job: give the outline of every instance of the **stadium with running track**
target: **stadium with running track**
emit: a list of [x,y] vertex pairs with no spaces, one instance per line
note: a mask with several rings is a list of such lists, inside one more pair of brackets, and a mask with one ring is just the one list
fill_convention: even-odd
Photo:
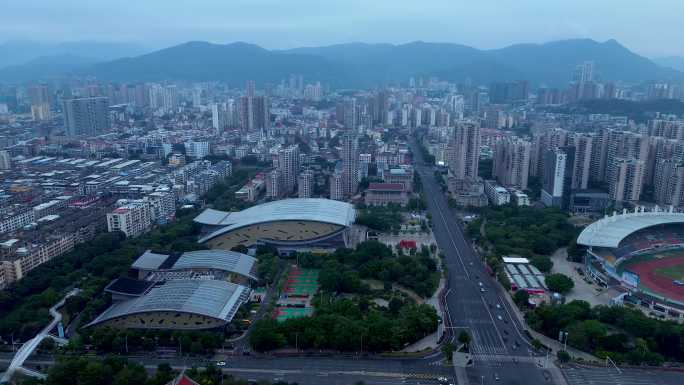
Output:
[[672,209],[664,210],[656,206],[651,211],[639,206],[629,213],[626,209],[620,214],[615,213],[605,217],[587,226],[578,237],[577,243],[588,247],[585,260],[586,271],[600,286],[618,288],[622,293],[615,301],[639,306],[652,316],[684,322],[684,213],[676,212]]

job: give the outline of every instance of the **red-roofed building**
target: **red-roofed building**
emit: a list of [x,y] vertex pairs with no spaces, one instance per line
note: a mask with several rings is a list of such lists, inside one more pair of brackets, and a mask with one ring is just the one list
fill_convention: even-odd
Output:
[[198,385],[200,384],[191,379],[183,373],[180,374],[180,375],[167,384],[168,385]]
[[417,249],[417,244],[415,240],[401,240],[398,245],[400,248],[407,249]]
[[398,204],[404,206],[408,204],[409,199],[409,195],[405,188],[405,185],[401,183],[371,183],[366,191],[365,200],[366,205],[372,206],[385,205],[392,203]]

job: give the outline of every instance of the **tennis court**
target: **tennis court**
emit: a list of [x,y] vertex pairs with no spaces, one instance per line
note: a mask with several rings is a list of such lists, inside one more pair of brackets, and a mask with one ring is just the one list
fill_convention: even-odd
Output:
[[289,272],[283,292],[289,296],[297,296],[306,297],[313,296],[318,289],[318,282],[319,270],[315,269],[304,269],[294,268]]
[[319,286],[318,284],[319,270],[315,269],[303,269],[293,266],[286,278],[279,304],[275,311],[274,316],[280,322],[294,318],[312,316],[314,309],[310,305],[310,300],[316,293]]
[[276,320],[279,322],[285,321],[289,319],[303,317],[311,316],[313,313],[313,308],[310,307],[306,308],[284,307],[279,307],[276,311]]

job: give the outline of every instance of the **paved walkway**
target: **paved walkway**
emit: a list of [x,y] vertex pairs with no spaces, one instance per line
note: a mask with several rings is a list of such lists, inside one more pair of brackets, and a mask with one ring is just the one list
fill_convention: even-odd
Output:
[[73,289],[63,298],[59,302],[49,309],[49,313],[53,317],[52,321],[33,338],[23,344],[16,353],[7,370],[0,379],[0,383],[5,383],[9,382],[14,374],[17,370],[24,372],[26,374],[44,378],[44,375],[33,371],[22,368],[22,366],[27,358],[31,355],[44,339],[49,336],[50,331],[58,325],[62,318],[62,316],[58,309],[63,306],[67,298],[79,293],[80,289]]
[[610,305],[611,299],[619,294],[616,290],[610,289],[604,289],[597,291],[598,286],[584,281],[584,277],[578,274],[576,269],[584,264],[567,261],[567,248],[561,248],[555,251],[551,257],[554,265],[552,271],[555,273],[561,273],[571,278],[574,283],[574,287],[566,296],[566,302],[574,300],[582,300],[588,302],[591,306],[604,305]]
[[[551,349],[554,357],[559,350],[563,350],[563,344],[556,340],[548,337],[531,329],[530,327],[525,328],[528,330],[532,337],[540,341],[545,346]],[[581,358],[585,361],[592,361],[601,362],[601,360],[590,354],[576,349],[569,346],[567,348],[568,353],[574,358]],[[511,309],[518,320],[522,325],[526,325],[524,318],[524,316],[512,299],[510,295],[504,295],[505,299],[509,302]]]
[[[439,345],[438,341],[443,333],[444,333],[443,322],[438,325],[438,330],[434,333],[431,334],[412,344],[401,350],[403,352],[417,352],[429,349],[436,349]],[[433,296],[424,302],[434,307],[439,317],[444,321],[444,312],[439,298],[445,286],[446,282],[444,278],[439,281],[439,285]]]

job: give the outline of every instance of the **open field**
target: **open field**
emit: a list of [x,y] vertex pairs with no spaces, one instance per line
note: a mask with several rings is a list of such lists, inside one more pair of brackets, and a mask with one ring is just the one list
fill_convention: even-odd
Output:
[[634,259],[626,262],[621,266],[622,270],[628,270],[639,275],[639,286],[647,291],[669,298],[679,301],[684,301],[684,287],[678,286],[672,282],[676,279],[684,279],[684,250],[676,250],[663,253],[656,253],[648,255],[641,255]]
[[675,266],[658,268],[654,270],[656,274],[664,276],[673,280],[684,280],[684,264],[682,265],[677,265]]

